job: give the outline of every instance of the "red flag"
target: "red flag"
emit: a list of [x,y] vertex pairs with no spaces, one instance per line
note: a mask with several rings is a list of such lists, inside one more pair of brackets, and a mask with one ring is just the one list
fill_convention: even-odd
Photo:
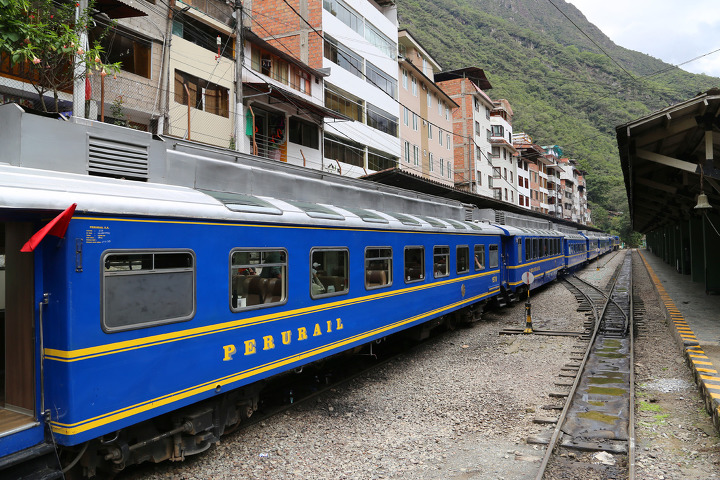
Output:
[[77,204],[74,203],[51,221],[29,239],[21,249],[21,252],[32,252],[39,244],[47,234],[49,234],[60,238],[64,237],[70,221],[74,213]]

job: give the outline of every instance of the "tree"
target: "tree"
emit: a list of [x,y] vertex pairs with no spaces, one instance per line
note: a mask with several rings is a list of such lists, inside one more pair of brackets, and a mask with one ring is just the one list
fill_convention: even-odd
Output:
[[[93,3],[80,12],[79,3],[62,0],[0,0],[0,56],[8,58],[11,66],[23,65],[25,80],[32,85],[39,95],[43,110],[59,112],[59,92],[70,90],[76,80],[83,80],[94,72],[103,75],[116,73],[119,69],[119,64],[106,64],[101,61],[102,48],[98,38],[90,47],[83,47],[81,39],[92,23]],[[44,94],[51,91],[55,102],[50,106],[46,105]],[[74,69],[77,61],[86,68]]]

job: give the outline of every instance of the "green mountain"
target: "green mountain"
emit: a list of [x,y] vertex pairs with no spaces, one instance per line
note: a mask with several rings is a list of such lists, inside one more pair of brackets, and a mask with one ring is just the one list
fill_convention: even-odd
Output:
[[513,130],[529,133],[537,144],[562,146],[565,156],[576,159],[587,174],[588,197],[593,209],[593,219],[598,227],[620,233],[626,237],[630,236],[626,197],[615,136],[615,127],[720,85],[720,79],[704,75],[691,74],[650,56],[618,46],[587,20],[578,9],[562,0],[398,0],[399,27],[408,29],[446,70],[472,66],[483,68],[493,87],[487,93],[494,99],[507,98],[515,113]]

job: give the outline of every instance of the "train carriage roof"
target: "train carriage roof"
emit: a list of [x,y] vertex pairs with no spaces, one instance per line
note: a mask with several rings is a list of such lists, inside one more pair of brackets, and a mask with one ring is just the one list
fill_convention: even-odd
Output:
[[167,218],[187,218],[227,222],[247,221],[269,223],[302,224],[395,230],[451,232],[473,234],[502,235],[502,229],[486,224],[392,212],[387,212],[366,208],[340,207],[329,204],[285,200],[269,197],[194,189],[181,186],[134,182],[125,180],[19,167],[0,165],[0,210],[11,211],[29,210],[44,211],[64,210],[73,203],[77,203],[76,213]]
[[562,237],[566,235],[561,232],[555,230],[543,229],[539,229],[523,227],[517,227],[504,225],[498,228],[502,228],[505,231],[507,235],[514,236],[521,236],[544,237]]

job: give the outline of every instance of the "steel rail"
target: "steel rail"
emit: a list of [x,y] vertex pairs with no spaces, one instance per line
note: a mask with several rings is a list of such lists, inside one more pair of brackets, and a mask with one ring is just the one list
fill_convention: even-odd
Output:
[[[630,338],[629,367],[629,409],[628,432],[628,480],[634,480],[636,467],[635,460],[636,449],[635,434],[635,400],[634,347],[635,340],[634,329],[634,278],[631,261],[631,272],[629,292],[630,292],[629,317],[629,334]],[[637,257],[634,249],[630,254],[633,260]]]
[[[594,304],[587,293],[581,290],[581,294],[593,305],[594,326],[592,334],[572,386],[564,404],[563,409],[558,419],[547,447],[537,474],[534,480],[542,480],[548,465],[549,461],[552,456],[560,436],[561,430],[571,405],[584,371],[586,364],[599,330],[600,324],[607,307],[611,300],[611,294],[606,294],[596,287],[578,278],[583,283],[590,286],[597,291],[601,291],[606,300],[599,316]],[[611,293],[614,289],[618,279],[618,275],[613,278]]]

